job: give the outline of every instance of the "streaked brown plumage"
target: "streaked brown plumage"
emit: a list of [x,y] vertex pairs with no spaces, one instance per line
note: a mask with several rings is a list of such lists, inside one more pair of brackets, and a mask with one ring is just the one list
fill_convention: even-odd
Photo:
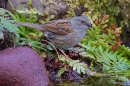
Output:
[[57,47],[63,49],[67,49],[72,47],[78,44],[83,38],[85,36],[86,32],[91,25],[90,21],[87,17],[83,16],[79,16],[75,17],[66,19],[53,20],[48,22],[44,24],[34,24],[19,22],[15,23],[20,26],[25,26],[35,28],[38,30],[42,31],[45,35],[49,41]]

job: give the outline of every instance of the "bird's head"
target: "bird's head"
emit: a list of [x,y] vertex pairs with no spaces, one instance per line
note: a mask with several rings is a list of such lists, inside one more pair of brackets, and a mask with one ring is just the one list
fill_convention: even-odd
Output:
[[71,22],[73,26],[79,28],[77,27],[82,28],[86,28],[87,29],[92,27],[92,25],[89,18],[85,16],[76,16],[78,17],[73,17],[71,21]]

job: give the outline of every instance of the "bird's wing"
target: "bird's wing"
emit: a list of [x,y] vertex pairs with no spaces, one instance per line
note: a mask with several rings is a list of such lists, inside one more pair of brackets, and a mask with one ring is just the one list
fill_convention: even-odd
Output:
[[43,25],[44,27],[45,28],[50,31],[57,34],[61,35],[65,35],[74,31],[76,30],[72,27],[71,23],[71,19],[60,19],[58,20],[53,20],[48,22]]

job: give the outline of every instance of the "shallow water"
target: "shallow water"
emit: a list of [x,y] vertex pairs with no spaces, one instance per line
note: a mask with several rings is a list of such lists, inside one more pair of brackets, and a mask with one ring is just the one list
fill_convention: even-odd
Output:
[[121,80],[109,78],[110,77],[92,77],[90,78],[86,79],[88,80],[84,80],[80,82],[69,81],[68,79],[68,81],[66,80],[65,79],[64,84],[58,84],[55,86],[130,86],[130,81],[126,82],[122,82]]

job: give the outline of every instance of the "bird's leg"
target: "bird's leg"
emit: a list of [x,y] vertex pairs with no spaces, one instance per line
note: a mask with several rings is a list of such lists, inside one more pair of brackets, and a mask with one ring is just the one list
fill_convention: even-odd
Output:
[[59,54],[57,50],[53,44],[46,40],[41,39],[43,40],[40,41],[45,42],[49,44],[53,47],[56,52],[56,53],[59,57]]
[[[56,52],[59,58],[59,54],[57,50],[54,45],[49,42],[45,40],[41,40],[44,42],[46,42],[52,46]],[[64,53],[62,49],[58,48],[61,53],[67,58],[69,57]]]
[[62,49],[58,48],[61,53],[67,58],[69,57],[64,53],[64,51]]

